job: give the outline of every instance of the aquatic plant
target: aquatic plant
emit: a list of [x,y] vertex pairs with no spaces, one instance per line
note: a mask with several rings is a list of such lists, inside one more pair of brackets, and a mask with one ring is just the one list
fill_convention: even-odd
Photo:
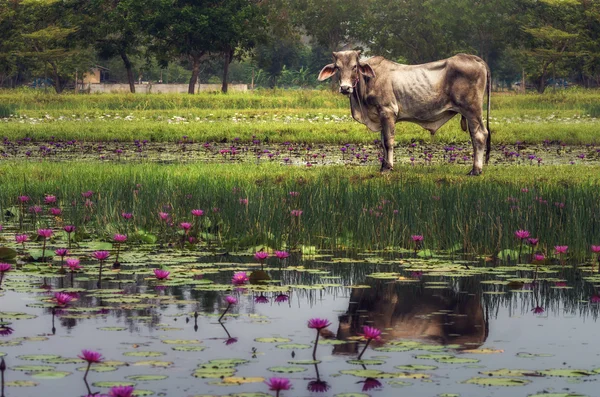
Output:
[[102,278],[103,265],[105,260],[110,256],[110,252],[106,251],[96,251],[91,255],[100,262],[98,278],[97,284],[99,288],[100,287]]
[[22,249],[25,250],[25,242],[29,241],[28,240],[28,235],[26,234],[18,234],[14,236],[17,243],[22,245]]
[[165,280],[169,277],[170,273],[169,271],[160,269],[155,269],[153,270],[155,277],[159,280]]
[[43,239],[43,244],[41,260],[43,262],[45,259],[45,254],[47,239],[48,239],[52,236],[53,232],[51,229],[38,229],[37,233],[39,234],[37,235]]
[[57,306],[62,307],[67,306],[73,299],[74,298],[70,295],[65,293],[56,292],[58,293],[55,293],[53,299]]
[[67,233],[68,245],[69,250],[71,247],[71,238],[72,233],[74,233],[76,229],[76,227],[72,225],[67,225],[63,227],[63,230]]
[[373,340],[378,341],[381,339],[381,331],[378,329],[373,327],[367,326],[363,326],[363,333],[361,336],[366,339],[366,343],[363,349],[359,355],[358,356],[358,360],[361,360],[364,353],[369,345]]
[[60,257],[61,261],[61,267],[65,266],[64,265],[64,260],[65,256],[69,255],[69,253],[68,249],[62,248],[55,250],[55,254]]
[[530,232],[526,230],[519,229],[514,233],[516,238],[518,239],[520,243],[519,248],[519,260],[520,260],[522,252],[522,248],[525,240],[529,238],[530,236]]
[[234,305],[238,302],[237,298],[234,297],[229,295],[225,299],[227,306],[226,308],[219,318],[218,321],[221,322],[222,318],[223,318],[230,308],[230,307]]
[[123,234],[115,234],[113,237],[113,241],[115,242],[117,246],[115,262],[116,265],[119,265],[119,257],[121,245],[125,243],[128,239],[128,236]]
[[104,359],[100,353],[99,352],[83,349],[81,355],[78,355],[79,358],[87,362],[88,363],[83,379],[86,380],[91,366],[93,364],[101,363]]
[[313,318],[308,321],[308,328],[315,329],[316,331],[316,339],[314,343],[313,353],[312,354],[313,360],[316,360],[316,352],[321,331],[331,325],[331,324],[328,320],[320,318]]
[[232,278],[232,284],[236,286],[240,286],[246,284],[249,280],[249,278],[246,272],[235,272]]

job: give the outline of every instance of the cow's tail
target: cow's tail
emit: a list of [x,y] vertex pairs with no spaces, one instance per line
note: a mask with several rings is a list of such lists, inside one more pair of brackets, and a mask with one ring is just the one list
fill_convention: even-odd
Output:
[[491,96],[492,87],[491,74],[491,70],[486,63],[487,79],[487,116],[486,127],[488,133],[486,143],[486,164],[488,164],[490,156],[491,150],[491,131],[489,126],[490,122],[490,118]]

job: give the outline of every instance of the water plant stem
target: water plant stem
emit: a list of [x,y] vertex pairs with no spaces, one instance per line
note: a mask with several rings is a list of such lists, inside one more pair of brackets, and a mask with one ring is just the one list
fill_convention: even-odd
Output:
[[222,319],[228,311],[231,306],[231,304],[228,304],[227,308],[225,310],[220,317],[219,316],[218,322],[221,322]]
[[86,370],[86,371],[83,378],[85,382],[87,380],[87,376],[91,367],[91,362],[88,362],[88,364]]
[[371,339],[367,339],[367,342],[358,357],[358,360],[361,360],[363,355],[368,347],[371,341]]
[[318,344],[320,333],[320,329],[317,329],[317,333],[312,356],[314,361],[315,360],[316,362],[316,352]]

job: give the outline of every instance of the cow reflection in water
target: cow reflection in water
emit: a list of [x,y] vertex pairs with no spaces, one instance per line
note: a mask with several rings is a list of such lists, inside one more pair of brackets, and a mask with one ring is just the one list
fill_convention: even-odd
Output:
[[[436,344],[458,344],[463,349],[473,349],[482,346],[488,335],[488,316],[483,309],[480,296],[456,292],[449,289],[425,289],[421,285],[396,283],[374,282],[369,289],[352,289],[348,312],[340,316],[337,338],[341,340],[361,334],[364,324],[383,330],[382,341],[400,340],[404,339],[419,340]],[[358,343],[335,346],[334,353],[341,354],[353,354],[358,352]]]

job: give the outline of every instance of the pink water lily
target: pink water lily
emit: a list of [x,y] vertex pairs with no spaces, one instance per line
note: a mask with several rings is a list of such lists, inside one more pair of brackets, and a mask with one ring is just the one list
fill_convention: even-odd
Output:
[[556,254],[563,254],[567,253],[568,247],[569,246],[555,246],[554,249]]
[[119,234],[115,234],[113,237],[113,241],[117,242],[118,243],[122,243],[126,242],[128,238],[127,235]]
[[81,355],[78,355],[79,358],[88,362],[89,363],[101,363],[103,360],[101,353],[94,351],[83,349]]
[[320,318],[313,318],[308,321],[308,327],[317,331],[316,334],[316,339],[314,343],[313,353],[312,357],[316,362],[316,352],[318,344],[320,333],[322,329],[326,328],[332,324],[326,319]]
[[92,255],[94,258],[100,261],[104,261],[105,260],[110,256],[110,252],[106,251],[95,251]]
[[283,260],[289,257],[289,253],[285,251],[275,251],[275,255],[278,259]]
[[237,298],[236,298],[232,296],[227,296],[225,299],[226,302],[230,305],[238,304],[236,303],[238,302]]
[[257,251],[254,256],[256,260],[263,261],[269,257],[269,253],[264,251]]
[[358,360],[361,360],[362,357],[370,343],[372,340],[379,341],[381,338],[381,330],[378,329],[373,327],[367,326],[363,326],[363,332],[362,336],[367,340],[367,342],[358,357]]
[[326,328],[332,324],[326,319],[318,318],[313,318],[308,321],[308,327],[314,329],[320,330]]
[[154,269],[154,273],[156,278],[159,280],[163,280],[167,279],[170,274],[170,272],[165,270],[159,269]]
[[51,229],[38,229],[37,233],[38,233],[39,236],[45,239],[49,238],[52,236],[53,232]]
[[54,298],[53,299],[58,306],[65,306],[69,304],[73,299],[74,298],[70,295],[65,293],[62,293],[58,292],[54,294]]
[[15,239],[18,244],[22,244],[24,247],[24,243],[28,241],[28,235],[24,234],[17,234],[16,236],[15,234]]
[[76,227],[72,225],[68,225],[63,227],[63,230],[69,234],[74,232],[76,229]]
[[228,304],[226,308],[219,318],[218,320],[220,323],[222,319],[226,314],[229,310],[231,306],[237,304],[238,300],[235,297],[231,296],[227,296],[225,299],[226,303]]
[[518,239],[522,240],[526,239],[530,237],[530,232],[526,230],[517,230],[515,233],[515,237]]
[[249,278],[246,272],[235,272],[232,278],[232,284],[238,286],[246,284],[249,280]]
[[68,266],[71,271],[79,270],[82,268],[80,264],[80,260],[76,258],[70,258],[66,259],[66,261],[67,268]]

